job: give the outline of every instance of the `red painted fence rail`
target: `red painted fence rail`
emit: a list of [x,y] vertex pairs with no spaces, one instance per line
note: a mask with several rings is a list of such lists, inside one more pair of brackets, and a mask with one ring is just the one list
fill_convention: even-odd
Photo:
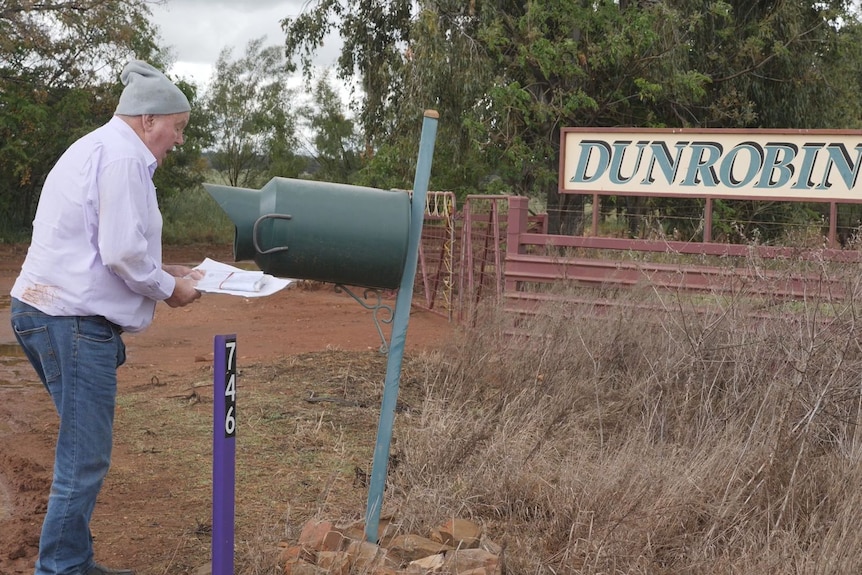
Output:
[[[571,286],[603,288],[630,288],[634,286],[648,286],[653,289],[674,292],[699,292],[715,294],[743,293],[748,297],[760,296],[773,300],[808,300],[831,301],[845,297],[846,283],[841,276],[829,274],[828,265],[838,263],[852,264],[862,262],[862,254],[854,250],[820,249],[803,250],[785,247],[739,245],[697,242],[664,241],[572,236],[559,236],[529,232],[528,199],[510,196],[508,203],[507,236],[503,294],[508,305],[518,301],[533,304],[554,296],[536,294],[536,285],[565,283]],[[778,261],[810,263],[804,272],[772,268]],[[713,265],[685,262],[699,259],[685,256],[712,256],[713,260],[721,258],[730,265]],[[647,254],[665,254],[678,261],[670,263],[649,261]],[[525,307],[515,303],[516,310]]]
[[417,305],[460,321],[473,321],[479,304],[499,305],[517,312],[532,312],[545,302],[553,301],[592,306],[623,305],[615,294],[640,287],[667,294],[704,294],[761,298],[766,304],[800,300],[837,301],[847,296],[847,277],[861,270],[862,251],[829,248],[815,249],[718,243],[548,234],[547,214],[530,214],[527,198],[512,196],[467,196],[460,212],[446,192],[447,209],[426,213],[429,232],[423,239],[421,275],[417,279]]

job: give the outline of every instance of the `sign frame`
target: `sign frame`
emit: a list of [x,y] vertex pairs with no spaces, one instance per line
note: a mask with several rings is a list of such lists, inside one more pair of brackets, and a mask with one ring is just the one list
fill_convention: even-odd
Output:
[[[562,194],[617,196],[629,195],[689,198],[720,198],[738,200],[754,200],[862,203],[862,131],[856,130],[623,128],[565,128],[561,129],[558,192]],[[606,175],[612,168],[616,170],[617,178]],[[584,150],[595,157],[584,159]],[[755,160],[762,163],[752,168]]]

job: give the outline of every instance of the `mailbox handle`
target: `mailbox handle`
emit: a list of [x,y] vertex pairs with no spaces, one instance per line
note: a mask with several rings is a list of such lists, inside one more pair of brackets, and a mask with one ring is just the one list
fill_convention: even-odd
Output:
[[267,219],[273,219],[288,220],[292,219],[292,215],[286,214],[265,214],[257,219],[254,223],[252,237],[253,245],[257,253],[262,255],[266,255],[288,251],[289,247],[285,246],[274,247],[267,250],[261,250],[258,240],[258,227],[261,222]]

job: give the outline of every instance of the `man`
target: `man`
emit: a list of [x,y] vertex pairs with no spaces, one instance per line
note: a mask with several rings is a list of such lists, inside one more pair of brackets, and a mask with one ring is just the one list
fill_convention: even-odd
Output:
[[113,570],[96,563],[89,526],[96,500],[110,464],[118,367],[126,361],[121,332],[139,332],[152,323],[156,302],[163,299],[170,307],[186,306],[202,296],[194,287],[199,274],[184,266],[163,266],[161,243],[162,220],[151,176],[175,145],[181,145],[191,109],[185,94],[161,73],[144,61],[130,61],[120,75],[124,87],[115,115],[108,123],[73,143],[57,162],[46,179],[35,216],[31,243],[20,274],[12,288],[11,321],[17,338],[53,400],[60,419],[52,485],[40,539],[35,575],[132,575],[130,570]]

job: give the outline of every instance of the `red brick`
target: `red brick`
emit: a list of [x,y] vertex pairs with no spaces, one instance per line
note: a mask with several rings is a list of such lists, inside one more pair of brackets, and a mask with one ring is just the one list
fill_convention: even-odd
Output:
[[320,521],[312,519],[305,523],[299,537],[299,544],[307,548],[317,551],[322,550],[324,540],[327,534],[334,529],[334,525],[328,521]]

